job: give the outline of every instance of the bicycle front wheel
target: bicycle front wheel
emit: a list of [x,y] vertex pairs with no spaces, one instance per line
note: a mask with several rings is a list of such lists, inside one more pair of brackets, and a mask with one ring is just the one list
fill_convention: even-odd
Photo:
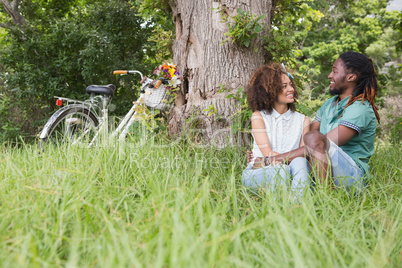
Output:
[[86,107],[75,105],[71,107],[67,106],[55,113],[49,120],[40,136],[42,142],[53,143],[57,145],[66,144],[82,144],[87,145],[91,143],[96,137],[99,122],[95,114]]

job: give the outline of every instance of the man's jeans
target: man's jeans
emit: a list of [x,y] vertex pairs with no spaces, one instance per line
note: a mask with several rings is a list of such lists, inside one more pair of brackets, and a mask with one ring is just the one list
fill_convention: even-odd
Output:
[[344,188],[349,191],[353,189],[357,192],[355,193],[361,192],[365,187],[364,174],[361,169],[351,157],[342,150],[342,149],[329,139],[330,143],[329,155],[331,160],[332,166],[332,174],[334,179],[334,183],[337,187]]

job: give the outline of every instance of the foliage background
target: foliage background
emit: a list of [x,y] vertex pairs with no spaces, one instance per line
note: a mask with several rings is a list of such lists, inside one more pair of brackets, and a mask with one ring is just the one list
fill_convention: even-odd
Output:
[[[0,29],[0,115],[1,141],[16,139],[20,136],[34,138],[47,118],[55,109],[53,95],[60,95],[72,98],[85,98],[85,88],[90,84],[117,84],[119,88],[114,100],[116,107],[115,114],[123,114],[138,92],[137,80],[132,81],[126,78],[112,77],[111,72],[115,69],[137,69],[149,75],[161,62],[172,58],[171,45],[176,32],[167,0],[152,1],[148,0],[76,0],[67,2],[56,0],[33,0],[21,2],[20,11],[27,21],[23,28]],[[400,114],[392,114],[388,112],[398,101],[402,87],[402,11],[385,11],[389,0],[337,0],[279,0],[275,2],[270,35],[265,37],[268,60],[284,62],[295,72],[297,81],[303,90],[299,104],[298,110],[314,118],[315,112],[327,97],[328,76],[333,62],[340,53],[351,50],[363,53],[374,59],[379,74],[380,92],[378,103],[383,109],[384,124],[378,129],[383,138],[389,138],[392,131],[398,130]],[[247,119],[247,108],[244,95],[238,94],[240,119]],[[0,22],[10,22],[9,16],[0,4]]]

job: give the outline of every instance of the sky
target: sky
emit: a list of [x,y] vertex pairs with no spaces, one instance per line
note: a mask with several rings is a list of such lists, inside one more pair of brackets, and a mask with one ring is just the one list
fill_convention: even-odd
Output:
[[402,11],[402,0],[391,0],[389,3],[388,7],[387,5],[387,11],[398,10],[398,11]]

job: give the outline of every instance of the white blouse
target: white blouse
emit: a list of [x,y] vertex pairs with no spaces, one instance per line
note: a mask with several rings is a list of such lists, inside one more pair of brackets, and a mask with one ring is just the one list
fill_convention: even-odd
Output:
[[[285,153],[298,148],[300,145],[300,141],[303,131],[303,127],[305,116],[297,112],[293,112],[289,109],[285,114],[279,114],[274,108],[271,114],[266,111],[260,111],[264,121],[266,130],[271,147],[274,152],[281,153]],[[256,142],[253,134],[254,143],[253,144],[253,155],[254,157],[253,162],[256,157],[264,157],[260,150]]]

